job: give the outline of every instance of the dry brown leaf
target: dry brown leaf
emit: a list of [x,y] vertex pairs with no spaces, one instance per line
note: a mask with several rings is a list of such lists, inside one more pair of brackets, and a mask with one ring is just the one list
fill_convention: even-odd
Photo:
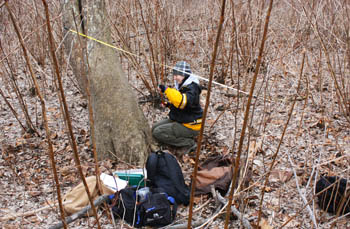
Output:
[[225,156],[230,153],[229,148],[226,146],[224,146],[222,152],[223,155]]
[[249,148],[249,152],[248,155],[249,153],[248,159],[252,160],[255,156],[258,153],[262,151],[262,143],[261,139],[256,142],[257,141],[251,141],[250,144]]
[[28,139],[32,137],[33,136],[29,133],[25,133],[23,136],[24,139]]
[[57,134],[56,132],[55,132],[51,134],[50,138],[52,139],[56,139],[58,135]]
[[255,146],[256,146],[256,142],[255,141],[251,141],[249,145],[248,160],[248,161],[252,161],[255,157],[256,153]]
[[194,203],[197,204],[201,203],[202,199],[202,197],[200,196],[195,196],[194,199]]
[[207,119],[206,122],[208,126],[210,126],[214,124],[215,122],[215,120]]
[[287,171],[283,170],[275,169],[276,170],[272,170],[270,176],[269,181],[272,182],[280,182],[284,183],[290,180],[293,174],[291,171]]
[[284,121],[279,119],[274,119],[270,122],[275,125],[280,125],[284,123]]
[[51,107],[47,109],[49,112],[53,112],[57,110],[57,108],[53,107]]
[[330,139],[326,139],[324,145],[325,146],[332,146],[333,145],[333,141]]
[[182,156],[182,159],[184,163],[188,163],[189,162],[191,158],[186,154]]
[[192,158],[189,159],[190,163],[194,165],[195,164],[195,160]]
[[3,229],[15,229],[19,228],[19,225],[6,224],[2,225],[3,227]]
[[66,167],[62,167],[60,170],[60,174],[61,172],[62,176],[66,176],[70,174],[72,172],[73,168],[72,166],[64,166]]
[[43,192],[37,191],[30,191],[29,194],[30,196],[35,197],[43,194],[41,193]]
[[263,217],[259,223],[260,228],[263,229],[272,229],[273,227],[269,225],[269,224]]
[[26,140],[23,138],[17,138],[16,141],[15,146],[17,147],[22,145],[26,143]]

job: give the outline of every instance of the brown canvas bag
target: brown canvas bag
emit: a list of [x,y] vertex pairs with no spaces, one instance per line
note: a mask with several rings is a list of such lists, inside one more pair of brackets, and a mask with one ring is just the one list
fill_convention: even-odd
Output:
[[229,187],[230,183],[232,179],[232,171],[231,162],[228,158],[221,155],[217,155],[210,158],[199,166],[199,170],[197,174],[196,181],[196,186],[195,193],[196,195],[205,194],[211,193],[211,184],[218,190],[222,193],[226,193]]
[[[67,202],[64,206],[64,210],[67,215],[70,215],[75,213],[79,211],[83,208],[90,204],[85,188],[83,183],[81,182],[80,184],[75,187],[64,196],[63,201]],[[96,199],[97,197],[98,190],[97,186],[96,177],[95,176],[91,176],[86,178],[86,183],[87,181],[88,188],[93,199]],[[101,183],[103,194],[112,194],[115,192],[114,191],[108,188],[102,183]],[[92,210],[88,211],[88,215],[92,216]]]

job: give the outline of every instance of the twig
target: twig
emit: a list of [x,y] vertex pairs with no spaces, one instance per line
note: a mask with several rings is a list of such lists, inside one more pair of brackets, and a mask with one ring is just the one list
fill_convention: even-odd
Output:
[[138,167],[127,162],[122,160],[114,153],[110,151],[108,151],[111,155],[115,157],[117,161],[127,165],[128,166],[130,167],[128,168],[136,168]]
[[344,117],[350,124],[350,119],[348,115],[346,115],[348,111],[347,106],[346,107],[347,102],[343,91],[339,84],[336,76],[335,71],[331,63],[331,59],[329,53],[329,52],[322,37],[320,33],[319,28],[317,21],[314,24],[311,20],[310,16],[307,15],[305,7],[303,5],[303,11],[307,19],[311,25],[318,39],[325,54],[327,66],[334,83],[336,91],[336,94],[338,98],[338,103],[340,108],[344,115]]
[[[182,215],[181,214],[182,218],[175,221],[171,224],[161,228],[160,229],[172,228],[176,228],[178,229],[183,228],[187,228],[187,223],[180,224],[180,222],[184,220],[185,219],[187,219],[188,213],[186,215]],[[196,208],[193,212],[194,213],[198,212],[200,210],[206,206],[207,205],[208,205],[211,200],[212,199],[208,199],[207,201],[200,206]],[[198,226],[204,223],[205,221],[206,220],[202,220],[191,223],[194,226]]]
[[213,79],[215,63],[219,42],[224,20],[225,12],[225,5],[226,1],[222,0],[221,11],[219,26],[216,38],[214,49],[212,55],[209,78],[208,90],[206,98],[206,102],[205,107],[203,112],[202,123],[202,124],[197,142],[197,147],[196,151],[195,164],[192,177],[192,183],[190,199],[189,212],[188,222],[187,229],[191,228],[192,214],[194,198],[194,195],[196,183],[196,178],[198,170],[199,152],[200,152],[201,144],[203,136],[206,119],[210,100],[211,90]]
[[306,207],[308,211],[313,223],[314,223],[315,228],[317,228],[317,224],[316,220],[315,215],[308,203],[308,202],[305,196],[300,189],[300,188],[297,176],[295,169],[295,166],[290,157],[290,154],[287,154],[288,156],[289,161],[291,165],[295,179],[296,185],[298,192],[302,199],[305,205],[307,205]]
[[157,71],[155,57],[154,51],[151,38],[150,37],[150,33],[148,29],[148,27],[145,21],[145,18],[144,18],[142,6],[140,0],[138,2],[138,4],[140,8],[140,14],[146,33],[151,55],[151,62],[153,62],[153,73],[152,70],[151,64],[146,58],[145,60],[147,67],[149,71],[150,76],[153,86],[156,87],[156,83]]
[[[217,205],[221,205],[222,203],[222,207],[217,210],[213,215],[212,217],[211,217],[198,227],[196,228],[198,229],[202,228],[205,226],[209,226],[214,220],[216,218],[223,213],[224,210],[226,209],[228,202],[224,197],[222,197],[220,193],[217,190],[216,191],[214,186],[211,186],[211,192],[215,200]],[[248,220],[244,218],[242,214],[237,210],[235,206],[233,206],[232,205],[231,210],[235,216],[236,215],[242,222],[244,227],[250,229],[252,228]]]
[[[204,207],[210,203],[211,199],[209,198],[207,201],[200,206],[193,210],[193,213],[195,213],[199,211],[204,208]],[[172,223],[174,224],[178,223],[183,220],[184,220],[185,217],[187,220],[188,212],[187,214],[183,214],[179,213],[180,214],[182,218]]]
[[240,163],[243,146],[247,125],[249,118],[250,107],[252,102],[253,94],[259,71],[264,50],[265,43],[267,36],[268,26],[273,4],[273,0],[271,0],[269,6],[265,21],[263,36],[259,50],[258,60],[257,61],[254,76],[252,81],[249,95],[246,107],[244,119],[241,133],[239,141],[238,151],[236,156],[236,160],[234,162],[234,171],[233,175],[232,186],[229,193],[229,199],[225,220],[225,227],[223,228],[227,229],[230,217],[230,210],[231,210],[230,206],[232,205],[235,186],[236,185],[239,172]]
[[224,108],[224,109],[217,117],[211,125],[208,130],[209,134],[210,132],[213,127],[217,122],[221,116],[225,113],[228,108]]
[[211,193],[214,199],[215,199],[216,204],[217,206],[219,202],[218,197],[216,194],[215,187],[213,184],[211,186],[210,184]]
[[12,112],[16,119],[17,120],[24,131],[27,131],[25,126],[22,123],[18,117],[18,114],[17,113],[11,105],[10,102],[9,102],[4,94],[0,88],[0,94],[8,106]]
[[51,52],[52,60],[54,66],[58,84],[59,86],[59,91],[62,99],[64,110],[64,114],[71,141],[72,148],[75,162],[77,170],[84,185],[89,201],[92,206],[92,209],[97,222],[97,228],[101,228],[98,217],[97,212],[93,204],[92,196],[88,188],[88,186],[82,170],[80,161],[78,153],[78,149],[74,134],[73,132],[72,123],[69,112],[68,107],[64,93],[61,75],[59,69],[58,62],[55,53],[54,41],[50,21],[50,17],[48,7],[46,0],[42,0],[45,10],[47,25],[47,29],[49,37],[49,47]]
[[[117,50],[121,52],[123,54],[131,61],[135,68],[139,67],[140,69],[140,65],[135,61],[135,57],[139,58],[140,56],[131,52],[129,47],[126,46],[128,50],[125,50],[97,39],[78,32],[74,30],[70,29],[69,30],[70,32],[75,33],[80,36],[82,36],[89,39]],[[218,85],[218,86],[233,90],[237,92],[237,95],[242,94],[248,95],[250,94],[246,92],[217,82],[213,80],[212,79],[212,84]],[[149,91],[151,92],[152,90],[148,82],[143,75],[139,70],[135,70],[139,73],[138,75],[141,79]],[[172,69],[172,67],[158,62],[156,61],[146,59],[146,63],[148,68],[151,69],[149,61],[154,63],[155,64],[161,65],[167,68]],[[196,74],[193,73],[191,74],[205,81],[209,82],[211,80]],[[149,74],[153,77],[154,77],[151,70],[149,70]],[[259,98],[255,95],[253,95],[253,98]],[[265,99],[266,102],[272,102],[269,100]]]
[[[14,16],[7,2],[8,1],[5,1],[5,5],[9,14],[14,27],[18,38],[22,48],[26,62],[28,68],[36,90],[38,96],[41,103],[43,121],[45,129],[48,146],[49,155],[55,182],[56,186],[57,198],[59,203],[60,215],[61,219],[64,220],[64,213],[62,201],[61,196],[60,186],[58,178],[54,155],[53,147],[51,139],[51,133],[50,129],[48,125],[48,121],[47,117],[45,100],[44,99],[41,93],[40,89],[29,58],[28,55],[27,49],[24,42],[23,37],[17,24]],[[66,224],[65,227],[66,229]]]
[[346,214],[341,216],[337,217],[331,221],[325,224],[324,227],[325,228],[329,226],[330,225],[332,225],[336,222],[344,218],[349,216],[350,214],[350,212]]
[[216,211],[209,219],[200,226],[196,229],[198,229],[202,228],[206,226],[209,227],[212,222],[226,209],[227,203],[222,205],[218,198],[217,192],[216,191],[214,185],[211,185],[211,193],[216,202],[216,205],[219,206],[221,205],[221,207],[218,207]]
[[[292,116],[297,97],[297,95],[295,95],[294,100],[289,112],[287,121],[285,125],[282,133],[281,138],[277,147],[276,151],[272,157],[272,162],[270,165],[270,167],[267,174],[265,178],[264,185],[262,188],[261,193],[261,197],[259,207],[259,211],[257,225],[259,225],[261,218],[263,201],[268,180],[274,165],[275,165],[276,159],[280,148],[284,138],[284,136],[289,125],[290,120]],[[300,74],[297,88],[297,92],[298,94],[301,84],[301,80],[303,72],[305,56],[305,51],[303,54],[302,65],[300,70]]]
[[[91,209],[91,205],[89,205],[85,207],[78,212],[68,217],[67,216],[65,220],[67,224],[67,225],[72,222],[80,218],[81,218],[86,215],[87,212]],[[108,200],[109,196],[110,195],[103,195],[101,196],[100,196],[93,202],[95,207],[96,207],[104,203]],[[50,229],[58,229],[63,227],[63,223],[61,222],[49,228]]]
[[[174,30],[166,30],[168,31],[161,30],[156,32],[154,31],[148,31],[149,34],[160,33],[168,32],[169,33],[177,33],[181,31],[182,32],[193,32],[200,31],[203,29],[197,28],[193,29],[177,29],[176,31]],[[143,32],[139,32],[136,34],[129,35],[129,39],[135,38],[140,36],[147,35],[147,34],[144,30]],[[213,29],[215,29],[217,28],[217,26],[209,26],[205,28],[208,30]],[[122,42],[119,40],[115,41],[118,42]]]
[[225,205],[218,209],[217,210],[213,215],[214,216],[212,216],[201,225],[195,229],[200,229],[204,227],[205,226],[209,226],[214,220],[215,219],[220,215],[221,215],[226,208],[227,204],[227,202]]
[[[80,57],[83,63],[82,62],[83,68],[82,74],[86,79],[86,86],[85,90],[87,98],[88,104],[89,117],[90,125],[90,131],[92,147],[93,155],[95,163],[95,168],[96,182],[99,194],[104,194],[101,186],[100,175],[100,171],[98,165],[98,159],[96,149],[95,130],[94,126],[95,126],[91,99],[90,86],[90,80],[86,73],[85,68],[83,67],[87,67],[87,69],[90,69],[89,64],[87,60],[88,59],[88,55],[86,49],[86,42],[84,47],[82,42],[80,36],[78,36],[78,40],[80,47],[78,54]],[[75,26],[78,32],[78,26],[75,19],[74,10],[72,10],[74,22]],[[84,58],[83,51],[85,51],[84,53],[86,58]]]
[[[244,219],[242,212],[241,214],[233,204],[231,207],[231,209],[232,213],[238,217],[242,222],[244,227],[248,229],[251,229],[252,228],[249,221],[245,218]],[[228,201],[224,198],[221,195],[218,191],[216,191],[217,197],[220,202],[224,204],[227,204]]]
[[[39,135],[28,113],[28,109],[23,99],[23,96],[20,89],[19,90],[18,84],[14,75],[14,68],[12,64],[10,62],[8,57],[5,58],[8,66],[8,70],[5,68],[6,71],[9,79],[10,80],[10,84],[12,87],[16,95],[20,106],[22,110],[26,120],[27,125],[29,129],[29,131],[34,131]],[[6,98],[5,96],[4,98],[5,100],[8,105],[12,111],[13,113],[14,111],[12,107],[11,107]],[[0,48],[5,55],[5,51],[2,46],[1,41],[0,44]],[[25,128],[23,129],[27,132],[28,131],[27,128]],[[20,120],[16,117],[16,119],[20,122]],[[20,124],[23,128],[23,125],[20,123]],[[14,113],[15,116],[17,115]]]
[[[187,228],[188,224],[187,226],[187,223],[183,223],[185,224],[172,225],[168,227],[164,227],[166,228],[177,229],[183,229]],[[192,222],[191,226],[193,227],[191,228],[196,227],[204,223],[206,221],[204,220],[200,220]]]

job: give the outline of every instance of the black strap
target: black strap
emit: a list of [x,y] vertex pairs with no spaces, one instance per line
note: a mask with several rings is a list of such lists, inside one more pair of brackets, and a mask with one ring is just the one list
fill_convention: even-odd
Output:
[[171,205],[173,206],[171,210],[172,212],[172,221],[174,221],[176,216],[177,210],[178,205],[177,204],[175,200],[174,204]]

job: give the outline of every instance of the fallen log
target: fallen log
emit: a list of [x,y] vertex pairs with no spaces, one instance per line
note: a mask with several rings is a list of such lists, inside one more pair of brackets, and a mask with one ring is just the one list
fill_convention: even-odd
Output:
[[[91,205],[88,205],[78,212],[73,214],[70,216],[66,217],[65,222],[66,220],[66,224],[68,224],[76,220],[85,216],[87,212],[91,209]],[[110,195],[101,195],[103,196],[99,196],[94,202],[94,206],[96,207],[104,203],[108,200],[109,196]],[[63,223],[62,221],[49,228],[50,229],[58,229],[63,227]]]

